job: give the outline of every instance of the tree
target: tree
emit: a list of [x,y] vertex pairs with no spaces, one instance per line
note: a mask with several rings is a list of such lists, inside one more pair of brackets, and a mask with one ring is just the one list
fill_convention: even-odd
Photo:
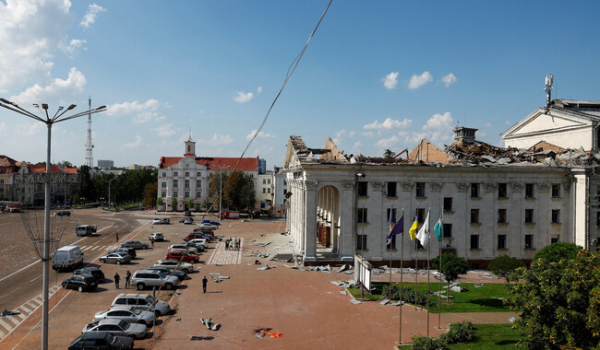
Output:
[[507,304],[514,310],[521,312],[520,318],[515,321],[514,326],[523,332],[520,344],[531,349],[598,349],[600,342],[600,320],[599,316],[600,306],[600,255],[580,249],[574,259],[557,262],[544,259],[533,259],[530,269],[520,268],[511,276],[511,280],[519,280],[514,284],[507,284],[508,292]]
[[187,206],[188,204],[188,210],[192,210],[195,209],[194,206],[194,199],[192,198],[191,197],[188,201]]
[[[451,283],[458,279],[458,275],[467,273],[468,263],[466,259],[455,255],[451,253],[444,253],[442,256],[442,264],[441,268],[445,278],[448,283]],[[432,261],[432,266],[439,266],[440,262],[440,257],[438,256]]]
[[395,155],[395,153],[389,149],[385,149],[384,154],[385,161],[386,160],[392,160]]
[[582,248],[572,243],[560,242],[549,245],[545,247],[534,255],[533,260],[544,259],[550,262],[558,262],[563,259],[571,260],[577,257],[577,253]]
[[171,203],[172,211],[176,211],[177,209],[178,199],[175,197],[173,197]]
[[209,185],[210,194],[212,193],[216,202],[221,184],[220,182],[222,179],[222,207],[237,210],[253,209],[256,202],[256,196],[254,188],[254,180],[249,175],[244,173],[241,171],[234,171],[228,174],[225,171],[216,172]]
[[143,195],[143,200],[146,206],[147,205],[152,205],[150,204],[155,202],[155,198],[157,198],[158,190],[158,182],[153,182],[155,183],[147,183],[144,188]]
[[164,203],[163,199],[161,198],[163,197],[158,197],[156,203],[157,209],[161,209],[161,208]]
[[506,255],[502,255],[495,258],[489,263],[488,268],[491,272],[498,276],[505,278],[507,283],[509,282],[509,276],[518,268],[525,266],[523,262],[513,257],[510,257]]

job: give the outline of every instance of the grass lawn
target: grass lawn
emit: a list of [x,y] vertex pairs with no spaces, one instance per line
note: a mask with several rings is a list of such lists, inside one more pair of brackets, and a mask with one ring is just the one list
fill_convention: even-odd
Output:
[[[498,325],[492,324],[487,325],[475,325],[475,329],[474,333],[475,341],[468,343],[451,344],[447,346],[452,350],[485,349],[490,349],[492,350],[497,349],[507,350],[518,349],[516,344],[520,338],[518,331],[511,329],[511,324],[502,324]],[[404,350],[411,349],[412,345],[404,345],[397,348]]]
[[[441,312],[451,312],[455,313],[470,312],[507,312],[511,311],[510,307],[504,305],[501,299],[507,296],[506,286],[502,283],[487,283],[481,284],[467,283],[463,283],[459,286],[469,291],[460,293],[450,292],[451,297],[449,305],[444,299],[441,305]],[[370,300],[377,301],[382,299],[381,291],[383,286],[387,286],[389,283],[381,282],[372,283],[377,287],[376,291],[371,294],[365,294],[365,300]],[[430,295],[430,299],[435,305],[430,308],[430,312],[437,313],[439,298],[434,295]],[[349,288],[350,293],[357,299],[361,299],[361,293],[360,289]],[[425,295],[427,288],[427,283],[417,283],[417,290]],[[430,289],[433,293],[439,290],[439,283],[430,283]],[[414,288],[414,283],[408,283],[404,282],[404,287]],[[441,288],[445,291],[447,289]],[[398,286],[399,284],[394,282]]]

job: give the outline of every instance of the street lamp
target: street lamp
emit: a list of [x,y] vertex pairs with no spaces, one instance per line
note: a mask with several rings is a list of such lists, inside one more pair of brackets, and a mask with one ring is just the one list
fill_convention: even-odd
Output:
[[51,151],[51,132],[53,124],[73,119],[84,116],[106,111],[106,106],[104,106],[67,116],[63,116],[77,106],[72,104],[65,109],[63,106],[59,106],[53,117],[50,117],[48,113],[48,104],[41,105],[35,104],[32,105],[39,110],[39,116],[26,110],[15,103],[0,97],[0,106],[14,112],[43,123],[47,125],[47,149],[45,183],[44,226],[44,239],[43,243],[44,247],[42,260],[43,264],[43,316],[42,339],[41,350],[47,350],[48,346],[49,292],[50,233],[50,185],[51,175],[50,171]]
[[108,203],[108,207],[110,210],[111,204],[111,182],[116,179],[116,177],[114,178],[109,180],[109,186]]
[[[223,221],[222,220],[222,212],[221,214],[222,206],[222,173],[221,173],[219,174],[220,180],[220,187],[218,199],[219,199],[219,222]],[[221,171],[222,172],[222,170],[230,168],[230,166],[226,166],[216,165],[215,163],[215,167],[219,168]]]

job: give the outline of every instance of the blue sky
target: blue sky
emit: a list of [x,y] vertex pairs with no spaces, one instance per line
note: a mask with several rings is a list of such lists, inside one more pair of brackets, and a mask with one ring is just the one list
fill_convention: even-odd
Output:
[[[555,74],[553,97],[600,101],[600,1],[591,1],[338,1],[331,5],[299,65],[246,156],[266,158],[268,168],[283,165],[288,136],[301,135],[309,147],[322,147],[327,136],[333,138],[344,153],[380,156],[388,148],[395,152],[414,148],[423,137],[441,147],[452,142],[452,128],[458,124],[478,128],[478,140],[501,145],[500,133],[545,103],[544,80],[547,73]],[[161,156],[180,156],[191,128],[198,156],[239,156],[258,127],[277,93],[293,60],[300,52],[329,1],[227,1],[122,1],[4,0],[0,4],[0,96],[32,110],[32,103],[48,103],[53,109],[59,105],[78,104],[77,112],[87,108],[87,97],[92,96],[92,106],[107,105],[109,111],[93,116],[94,164],[99,159],[112,159],[117,167],[132,164],[157,165]],[[2,109],[0,113],[0,153],[18,160],[45,161],[46,126]],[[67,160],[78,166],[85,163],[87,117],[56,124],[53,129],[52,162]]]

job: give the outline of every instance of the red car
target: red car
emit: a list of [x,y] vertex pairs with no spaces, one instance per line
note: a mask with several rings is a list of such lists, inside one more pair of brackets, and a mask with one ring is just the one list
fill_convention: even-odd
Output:
[[199,261],[199,257],[198,255],[190,254],[186,254],[185,252],[181,251],[169,251],[166,256],[165,259],[169,260],[171,259],[178,260],[191,263],[198,263]]
[[204,235],[207,235],[213,237],[214,240],[214,235],[213,231],[207,230],[201,230],[203,231],[198,230],[198,231],[191,232],[188,236],[184,238],[184,242],[185,240],[186,242],[192,239],[200,238],[204,238]]

